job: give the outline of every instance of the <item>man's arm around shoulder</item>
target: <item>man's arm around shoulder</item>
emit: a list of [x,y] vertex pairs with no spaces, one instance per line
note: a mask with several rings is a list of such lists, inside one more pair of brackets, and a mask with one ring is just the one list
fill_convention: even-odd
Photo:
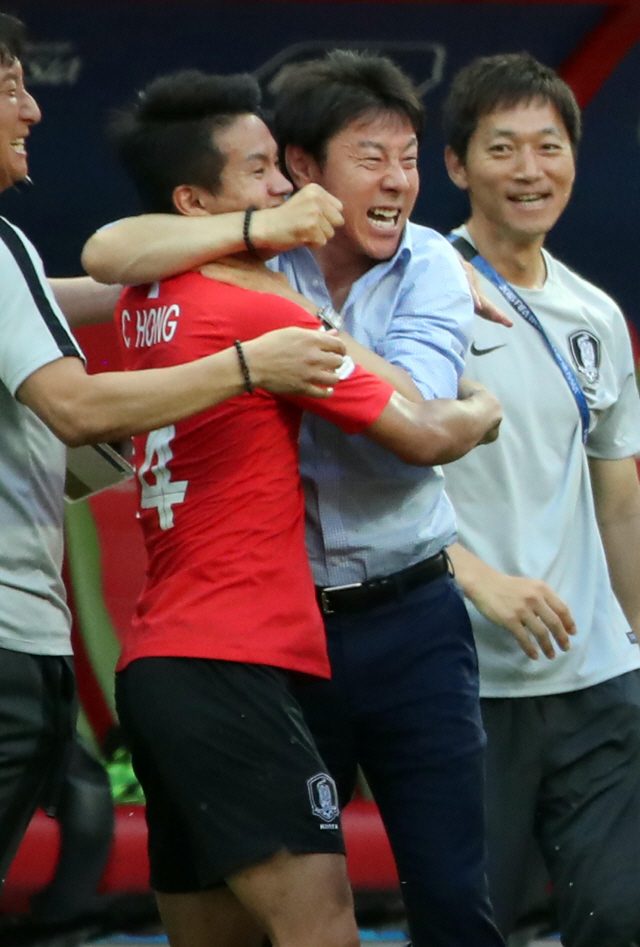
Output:
[[[173,424],[241,393],[246,387],[235,347],[212,355],[183,365],[137,372],[117,372],[88,375],[79,357],[63,357],[50,362],[29,375],[16,392],[16,397],[34,411],[62,441],[71,446],[104,440],[110,441]],[[345,346],[335,335],[293,327],[267,333],[242,345],[253,384],[275,393],[308,396],[321,399],[329,397],[337,380],[335,369],[341,365]]]
[[[82,254],[82,262],[86,271],[99,282],[132,285],[148,283],[201,267],[206,263],[247,249],[243,237],[244,211],[200,217],[187,217],[176,214],[149,214],[120,220],[96,232],[86,244]],[[319,247],[324,245],[343,222],[340,202],[317,184],[309,184],[280,206],[255,211],[251,218],[250,236],[252,243],[266,258],[297,246]]]
[[367,437],[385,447],[406,463],[419,466],[434,466],[454,461],[482,443],[489,443],[497,437],[502,415],[499,401],[482,386],[468,382],[457,399],[437,399],[419,402],[411,401],[396,391],[378,419],[363,432]]

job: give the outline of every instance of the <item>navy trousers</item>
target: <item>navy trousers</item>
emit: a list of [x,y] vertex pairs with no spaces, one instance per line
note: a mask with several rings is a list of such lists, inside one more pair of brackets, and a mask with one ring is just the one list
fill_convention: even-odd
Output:
[[333,679],[328,681],[298,676],[292,684],[326,764],[338,785],[342,805],[350,800],[360,764],[380,810],[396,860],[413,947],[499,947],[504,943],[494,924],[485,875],[483,774],[484,735],[479,710],[477,658],[468,616],[457,585],[448,574],[389,603],[355,615],[325,617]]

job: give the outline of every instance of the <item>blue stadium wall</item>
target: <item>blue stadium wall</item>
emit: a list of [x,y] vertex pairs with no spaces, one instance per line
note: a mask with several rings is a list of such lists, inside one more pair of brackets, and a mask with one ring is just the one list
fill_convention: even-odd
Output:
[[33,185],[1,196],[0,211],[23,228],[40,248],[51,276],[79,273],[79,252],[89,233],[106,222],[137,211],[135,195],[108,149],[103,132],[107,111],[127,100],[133,91],[158,74],[186,67],[215,71],[251,71],[266,80],[281,63],[343,45],[378,50],[395,58],[421,86],[430,118],[421,158],[422,190],[413,218],[445,231],[465,218],[466,203],[445,176],[438,116],[443,96],[453,72],[475,55],[526,49],[563,72],[585,107],[585,131],[573,201],[548,242],[553,251],[614,295],[640,329],[640,45],[640,5],[636,2],[482,2],[475,0],[452,2],[413,2],[232,0],[8,0],[1,8],[26,20],[33,38],[25,59],[30,85],[45,115],[29,143]]

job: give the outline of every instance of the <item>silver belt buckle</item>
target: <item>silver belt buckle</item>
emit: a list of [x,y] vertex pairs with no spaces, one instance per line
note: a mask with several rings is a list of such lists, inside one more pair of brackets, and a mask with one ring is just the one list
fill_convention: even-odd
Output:
[[326,614],[334,614],[334,610],[330,608],[326,593],[362,587],[363,583],[362,582],[350,583],[352,584],[339,585],[331,587],[323,587],[320,593],[320,601],[323,613]]

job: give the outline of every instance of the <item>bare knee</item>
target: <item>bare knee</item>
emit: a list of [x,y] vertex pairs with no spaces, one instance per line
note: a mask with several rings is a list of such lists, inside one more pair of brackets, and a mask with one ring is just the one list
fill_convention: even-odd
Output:
[[156,894],[160,915],[171,947],[260,947],[263,941],[264,930],[227,888],[218,888],[210,891],[181,894]]
[[331,899],[320,905],[303,921],[301,938],[297,929],[287,932],[287,939],[278,941],[278,947],[360,947],[360,937],[355,919],[351,889],[345,877],[345,884],[335,888]]
[[360,939],[356,924],[352,914],[345,912],[345,914],[325,918],[322,923],[296,925],[293,927],[276,923],[271,933],[271,942],[274,947],[360,947]]
[[297,947],[317,947],[360,947],[360,937],[352,910],[338,913],[330,922],[313,932],[312,938],[294,946]]
[[228,879],[228,884],[238,898],[264,925],[275,947],[359,947],[359,937],[354,915],[352,895],[347,876],[344,856],[324,854],[293,855],[288,852],[280,852],[265,862]]

